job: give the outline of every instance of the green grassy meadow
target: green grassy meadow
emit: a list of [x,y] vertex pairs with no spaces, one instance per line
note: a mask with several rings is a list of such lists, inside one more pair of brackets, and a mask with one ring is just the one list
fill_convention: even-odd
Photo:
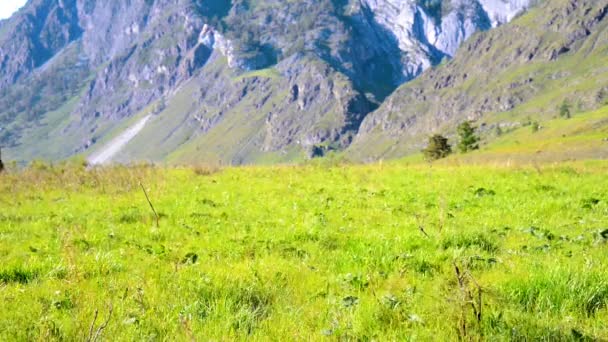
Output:
[[[358,166],[321,164],[298,166],[252,167],[218,169],[207,167],[166,169],[141,166],[86,169],[75,165],[41,166],[0,175],[0,341],[25,340],[164,340],[265,340],[412,340],[571,341],[608,339],[608,186],[606,161],[587,161],[529,166],[489,166],[431,165],[402,161]],[[139,183],[143,185],[160,218],[158,224]]]

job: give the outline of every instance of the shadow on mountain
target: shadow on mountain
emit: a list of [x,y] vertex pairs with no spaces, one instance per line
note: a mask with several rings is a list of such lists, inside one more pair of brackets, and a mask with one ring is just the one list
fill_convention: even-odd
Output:
[[203,0],[199,0],[195,2],[196,9],[201,15],[209,20],[214,18],[219,19],[226,17],[229,13],[232,6],[232,0],[217,0],[209,1]]
[[388,96],[400,85],[406,81],[403,77],[401,62],[399,58],[402,54],[397,37],[389,30],[377,22],[372,11],[366,6],[361,6],[361,11],[352,15],[345,15],[343,9],[348,2],[344,0],[332,0],[336,10],[336,15],[347,28],[349,32],[348,41],[342,45],[347,48],[340,50],[337,55],[332,55],[326,46],[319,45],[321,53],[320,57],[352,80],[358,90],[373,97],[372,102],[381,102]]

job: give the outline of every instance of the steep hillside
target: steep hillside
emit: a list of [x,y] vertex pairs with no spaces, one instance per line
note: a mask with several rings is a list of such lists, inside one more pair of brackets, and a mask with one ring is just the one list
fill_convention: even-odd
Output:
[[[432,165],[476,165],[537,166],[581,160],[589,160],[608,159],[608,104],[599,109],[588,112],[577,113],[569,119],[561,118],[547,119],[541,123],[533,121],[525,122],[519,127],[514,127],[496,137],[494,132],[488,132],[493,137],[486,137],[482,143],[480,149],[465,154],[455,153],[446,158],[434,161]],[[396,160],[401,162],[412,163],[427,163],[421,153],[416,153]]]
[[414,79],[426,69],[450,57],[461,43],[475,32],[504,24],[529,5],[530,0],[451,0],[439,1],[405,0],[374,0],[266,1],[134,0],[125,3],[92,0],[30,0],[25,7],[0,26],[0,144],[7,147],[8,158],[27,161],[35,158],[58,159],[77,154],[95,154],[104,149],[104,145],[140,118],[152,115],[141,132],[110,160],[128,161],[140,159],[186,161],[220,160],[227,163],[291,160],[324,153],[327,149],[343,149],[349,145],[364,118],[402,83]]
[[402,156],[422,148],[430,133],[454,134],[455,125],[467,119],[477,120],[485,136],[492,138],[495,131],[508,131],[534,120],[542,122],[558,115],[561,104],[566,103],[572,113],[595,108],[608,102],[608,17],[608,0],[556,0],[546,2],[509,24],[497,29],[474,36],[461,48],[454,59],[426,73],[416,80],[401,87],[385,101],[379,109],[365,118],[355,142],[349,148],[350,156],[361,161]]

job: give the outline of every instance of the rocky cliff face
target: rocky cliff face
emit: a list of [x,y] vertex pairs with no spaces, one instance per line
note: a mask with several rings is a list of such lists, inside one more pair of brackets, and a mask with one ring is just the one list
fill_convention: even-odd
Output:
[[[31,0],[22,10],[0,26],[0,105],[0,143],[9,146],[10,158],[27,160],[35,157],[60,158],[97,149],[132,117],[148,114],[154,115],[140,136],[123,151],[122,160],[147,159],[205,160],[211,157],[232,163],[254,162],[261,159],[286,160],[297,158],[303,151],[310,156],[331,149],[342,149],[349,145],[364,118],[401,84],[418,76],[425,70],[452,56],[460,44],[476,32],[501,25],[529,6],[529,0],[374,0],[265,1],[135,0],[129,2],[90,0]],[[161,147],[150,152],[140,145]]]
[[387,42],[392,40],[396,48],[391,54],[400,71],[392,81],[397,85],[416,77],[425,70],[447,57],[452,57],[460,45],[474,33],[496,27],[508,22],[516,15],[520,13],[530,5],[530,0],[503,1],[499,0],[488,0],[472,1],[468,0],[432,1],[385,0],[366,0],[351,4],[351,9],[360,22],[366,21],[365,25],[369,27],[362,35],[367,33],[382,30],[386,31],[381,41]]
[[17,80],[38,68],[62,50],[71,42],[77,39],[83,34],[79,25],[76,4],[76,0],[70,0],[57,4],[42,0],[36,0],[29,3],[19,14],[4,22],[0,32],[0,89],[13,85]]
[[415,81],[404,85],[387,98],[379,109],[365,118],[354,143],[349,148],[350,155],[363,161],[402,156],[420,150],[426,143],[430,133],[453,134],[455,125],[465,120],[476,120],[485,133],[496,127],[508,129],[522,125],[526,121],[557,116],[559,105],[565,101],[580,110],[595,108],[606,101],[608,90],[608,74],[605,66],[608,46],[608,0],[561,0],[546,2],[530,11],[526,16],[504,27],[477,35],[465,43],[453,60],[423,75]]

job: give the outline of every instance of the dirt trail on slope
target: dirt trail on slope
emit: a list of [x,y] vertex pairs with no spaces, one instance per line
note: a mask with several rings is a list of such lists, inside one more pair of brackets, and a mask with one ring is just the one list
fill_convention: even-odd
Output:
[[100,165],[107,164],[119,152],[123,149],[125,145],[131,141],[145,126],[148,121],[151,117],[151,115],[147,115],[111,141],[99,151],[89,156],[88,161],[89,165]]

